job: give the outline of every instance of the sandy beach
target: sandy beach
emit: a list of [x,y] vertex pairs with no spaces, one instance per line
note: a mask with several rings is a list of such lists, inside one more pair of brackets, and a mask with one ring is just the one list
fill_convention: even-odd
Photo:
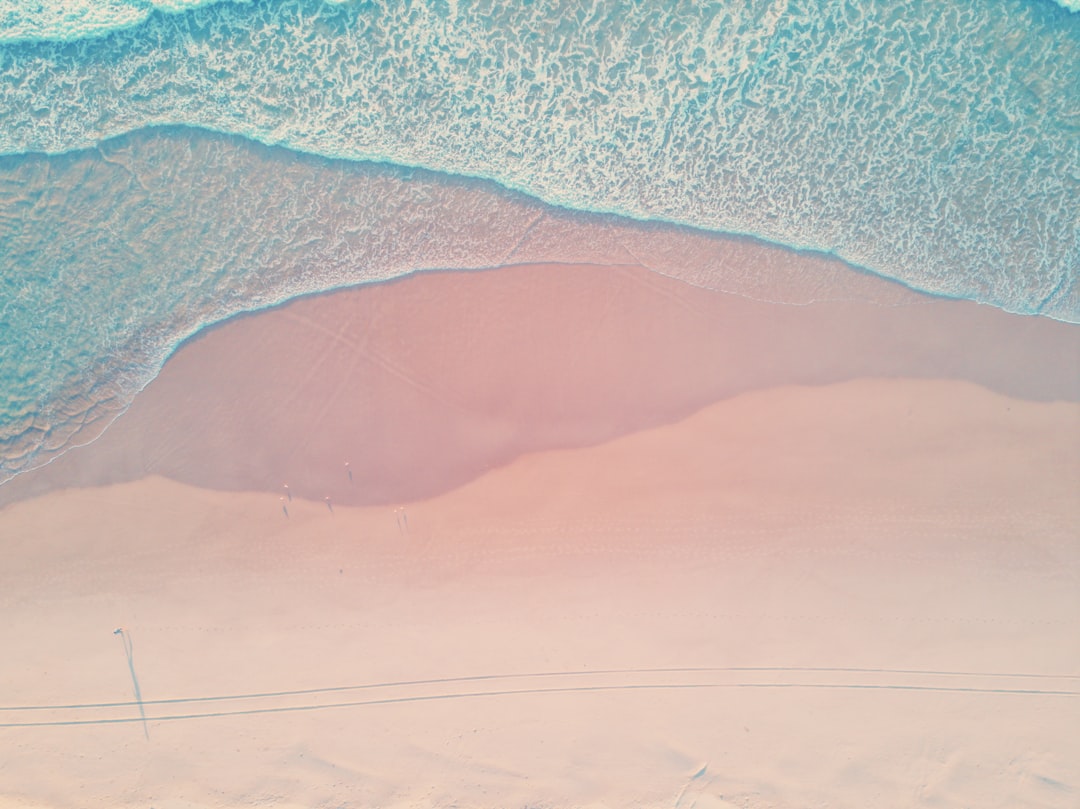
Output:
[[0,650],[0,805],[24,807],[452,807],[1076,807],[1080,775],[1080,331],[1075,326],[911,294],[892,307],[861,301],[779,306],[690,286],[634,267],[531,265],[468,273],[435,273],[308,298],[214,327],[186,343],[101,439],[0,487]]

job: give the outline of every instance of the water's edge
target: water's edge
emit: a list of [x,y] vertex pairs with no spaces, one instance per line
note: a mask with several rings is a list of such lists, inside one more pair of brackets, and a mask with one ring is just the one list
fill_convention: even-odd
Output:
[[[25,347],[0,358],[0,374],[13,381],[8,395],[24,394],[15,416],[0,421],[4,452],[0,475],[5,479],[43,464],[114,420],[185,340],[232,317],[279,306],[298,297],[438,270],[483,270],[511,264],[550,263],[632,264],[695,285],[776,304],[805,305],[820,301],[867,300],[886,305],[908,305],[921,298],[916,291],[818,252],[787,249],[756,238],[551,206],[488,181],[390,165],[332,160],[185,127],[164,127],[112,139],[92,149],[55,156],[0,158],[10,209],[35,204],[8,237],[14,267],[3,279],[12,293],[3,307],[13,338],[7,345]],[[39,273],[41,265],[63,262],[63,281]],[[122,200],[120,207],[98,205],[98,200]],[[41,206],[51,194],[63,202]]]

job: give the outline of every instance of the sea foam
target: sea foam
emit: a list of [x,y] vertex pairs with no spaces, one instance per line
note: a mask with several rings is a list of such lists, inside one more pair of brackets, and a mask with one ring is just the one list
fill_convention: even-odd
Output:
[[[221,0],[0,0],[0,42],[39,42],[48,40],[66,42],[102,36],[116,30],[135,26],[145,21],[153,12],[178,13]],[[252,0],[230,0],[242,3]]]
[[1075,122],[1080,116],[1080,95],[1062,90],[1080,85],[1080,18],[1044,0],[867,2],[646,2],[635,4],[596,0],[566,9],[545,4],[442,4],[406,1],[392,4],[223,3],[170,14],[156,12],[138,26],[76,43],[15,43],[0,49],[0,106],[8,111],[0,137],[0,153],[62,152],[148,125],[186,123],[327,156],[382,161],[489,179],[557,205],[759,236],[773,242],[834,253],[849,262],[930,292],[988,302],[1012,311],[1080,320],[1080,240],[1072,206],[1080,191]]

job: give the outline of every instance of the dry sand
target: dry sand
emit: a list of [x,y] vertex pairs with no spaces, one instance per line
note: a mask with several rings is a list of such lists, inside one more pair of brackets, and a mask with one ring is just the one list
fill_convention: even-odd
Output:
[[36,806],[255,806],[1076,807],[1080,790],[1080,421],[1077,329],[964,304],[769,306],[696,289],[631,269],[519,267],[472,275],[442,274],[309,299],[216,328],[185,346],[101,440],[1,489],[0,642],[0,804]]

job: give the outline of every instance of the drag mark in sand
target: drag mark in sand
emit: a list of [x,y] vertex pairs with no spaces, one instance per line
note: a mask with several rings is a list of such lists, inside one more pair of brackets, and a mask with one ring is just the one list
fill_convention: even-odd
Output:
[[[0,706],[0,713],[22,711],[57,711],[60,717],[40,721],[0,722],[0,728],[118,724],[142,721],[146,727],[145,705],[153,706],[269,699],[273,704],[257,707],[241,707],[196,713],[165,713],[148,717],[156,721],[167,721],[310,711],[450,700],[554,694],[710,689],[802,689],[944,693],[983,695],[1080,697],[1080,690],[1075,687],[1080,675],[1023,674],[814,667],[693,667],[685,668],[621,669],[503,674],[379,683],[299,690],[155,700],[150,701],[53,705]],[[363,700],[320,702],[311,697],[351,690],[390,690],[388,694]],[[496,680],[526,680],[524,687],[463,690],[445,689],[440,686]],[[76,713],[64,717],[63,712],[130,708],[137,703],[141,717],[101,715],[83,719]],[[950,684],[937,678],[977,678],[983,684]],[[557,678],[570,684],[550,686],[542,683]],[[767,675],[760,680],[746,676],[754,673]],[[291,703],[291,697],[306,697]]]
[[[393,376],[409,387],[426,396],[433,401],[445,407],[461,413],[470,413],[469,408],[459,402],[449,399],[438,391],[418,378],[407,369],[402,368],[399,364],[377,352],[366,340],[358,341],[349,337],[346,332],[351,324],[347,321],[336,332],[308,317],[284,310],[284,315],[291,320],[329,337],[332,343],[351,349],[350,356],[350,369],[354,367],[356,359],[361,359]],[[310,383],[329,351],[325,351],[313,367],[307,378],[298,388],[294,398]]]
[[122,628],[117,628],[113,634],[119,636],[124,649],[130,673],[133,683],[135,697],[144,731],[144,735],[147,740],[149,739],[147,720],[145,713],[144,704],[141,695],[141,691],[134,666],[133,657],[133,644],[130,635]]

